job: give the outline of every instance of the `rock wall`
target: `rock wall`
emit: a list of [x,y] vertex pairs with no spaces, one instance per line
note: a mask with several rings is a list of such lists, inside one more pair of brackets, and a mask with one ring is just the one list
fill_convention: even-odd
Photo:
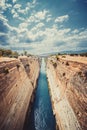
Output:
[[47,63],[47,74],[49,85],[49,87],[53,109],[56,118],[56,122],[59,127],[59,130],[86,130],[87,128],[87,91],[87,58],[85,58],[85,62],[83,64],[80,60],[80,62],[77,62],[78,58],[77,58],[72,61],[71,61],[66,58],[61,58],[55,56],[53,57],[48,58]]
[[23,128],[24,123],[26,115],[27,110],[31,100],[32,95],[34,92],[36,87],[36,83],[39,75],[40,66],[39,59],[36,57],[19,57],[19,59],[5,58],[0,59],[0,130],[22,130]]

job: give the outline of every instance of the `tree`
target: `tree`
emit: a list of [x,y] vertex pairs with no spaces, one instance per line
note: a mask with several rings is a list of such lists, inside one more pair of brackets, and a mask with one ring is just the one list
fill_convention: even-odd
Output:
[[2,51],[0,49],[0,58],[2,55]]
[[27,51],[24,51],[24,55],[28,56],[27,55]]

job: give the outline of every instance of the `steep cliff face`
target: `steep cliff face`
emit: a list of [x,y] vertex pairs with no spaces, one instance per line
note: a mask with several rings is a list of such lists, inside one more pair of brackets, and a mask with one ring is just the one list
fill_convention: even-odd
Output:
[[60,130],[81,130],[79,129],[86,130],[87,128],[87,90],[87,58],[71,57],[67,57],[66,55],[66,58],[58,57],[55,56],[53,57],[48,58],[47,65],[47,75],[49,83],[49,86],[53,108],[56,119],[57,125],[58,125]]
[[39,59],[35,57],[28,57],[30,58],[25,57],[21,57],[18,59],[14,59],[6,58],[0,59],[0,130],[22,130],[24,123],[27,110],[31,100],[32,95],[35,90],[36,84],[37,78],[38,80],[40,66],[39,61]]

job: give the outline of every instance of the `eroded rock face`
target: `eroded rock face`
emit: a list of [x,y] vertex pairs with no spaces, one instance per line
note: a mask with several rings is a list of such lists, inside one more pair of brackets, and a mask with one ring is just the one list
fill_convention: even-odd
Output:
[[83,63],[83,60],[79,60],[79,57],[71,58],[71,60],[66,57],[67,58],[63,58],[59,57],[60,58],[53,57],[49,57],[47,63],[47,75],[49,83],[49,86],[53,108],[56,119],[57,125],[59,125],[59,129],[64,130],[81,130],[79,129],[86,130],[87,128],[87,90],[87,59],[86,57]]
[[4,58],[0,60],[0,130],[22,130],[24,123],[27,110],[31,100],[32,95],[36,87],[36,83],[39,75],[40,66],[39,59],[35,57],[19,57],[21,58],[17,59]]

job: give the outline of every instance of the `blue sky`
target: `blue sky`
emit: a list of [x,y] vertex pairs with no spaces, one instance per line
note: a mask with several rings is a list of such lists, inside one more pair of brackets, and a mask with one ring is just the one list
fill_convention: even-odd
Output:
[[15,51],[16,50],[20,52],[24,51],[22,50],[26,50],[29,52],[27,53],[38,54],[52,53],[55,52],[68,51],[73,50],[71,51],[87,50],[87,0],[1,0],[0,3],[0,47],[5,48],[11,49]]

